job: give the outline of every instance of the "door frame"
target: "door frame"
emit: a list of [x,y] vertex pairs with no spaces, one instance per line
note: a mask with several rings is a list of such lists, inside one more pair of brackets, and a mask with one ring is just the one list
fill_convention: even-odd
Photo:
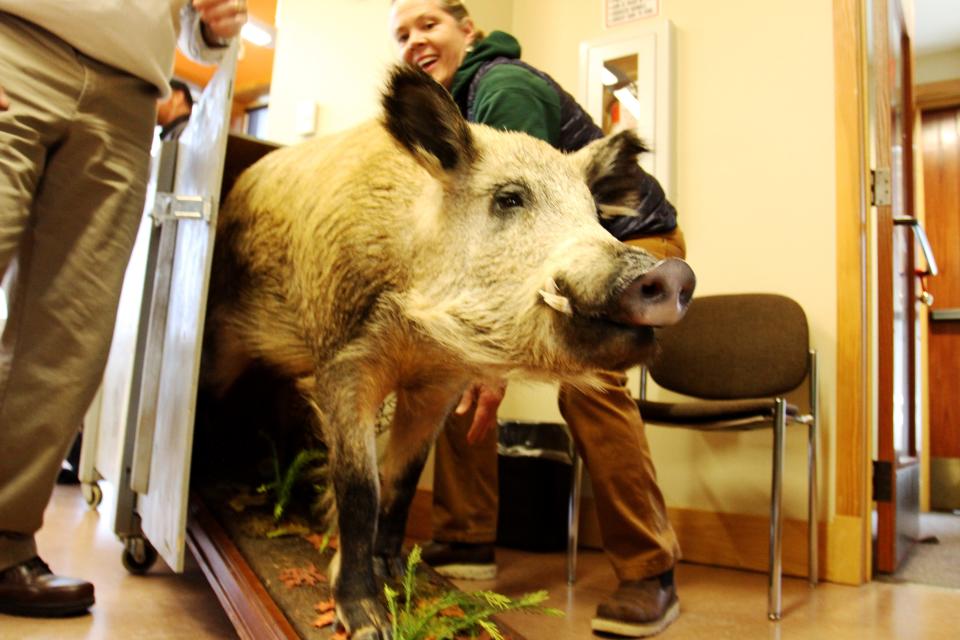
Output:
[[836,121],[837,297],[837,377],[835,443],[835,508],[826,533],[825,579],[846,584],[863,584],[871,579],[871,458],[875,391],[871,380],[873,331],[869,321],[869,310],[873,302],[868,284],[869,212],[869,160],[867,150],[867,103],[866,0],[834,0],[835,117]]
[[[867,132],[871,165],[877,170],[875,236],[870,246],[876,248],[876,304],[876,346],[877,408],[875,466],[873,494],[877,512],[875,559],[877,572],[894,573],[918,535],[918,523],[920,470],[917,410],[919,398],[917,383],[918,326],[917,281],[915,241],[911,229],[900,223],[915,218],[916,207],[913,139],[915,115],[912,61],[912,40],[902,0],[866,0],[866,26],[870,35],[867,42],[869,121]],[[889,196],[885,201],[880,196],[880,172],[883,168],[889,173]],[[892,116],[895,112],[899,115],[899,128]],[[898,439],[898,423],[903,435]]]
[[835,443],[836,459],[835,510],[827,531],[826,579],[849,584],[862,584],[872,579],[873,499],[872,462],[880,410],[878,328],[874,313],[879,301],[870,266],[877,246],[875,230],[871,228],[870,86],[870,53],[868,49],[871,5],[887,0],[834,0],[835,102],[836,115],[837,263],[837,417]]

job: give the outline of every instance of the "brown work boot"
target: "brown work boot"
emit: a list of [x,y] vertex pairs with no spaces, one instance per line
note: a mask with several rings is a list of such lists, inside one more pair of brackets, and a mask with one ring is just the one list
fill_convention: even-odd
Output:
[[628,637],[638,638],[657,634],[671,624],[679,614],[679,601],[676,594],[672,570],[663,574],[642,580],[622,581],[613,595],[598,605],[596,617],[592,621],[592,630]]
[[85,581],[54,575],[46,564],[38,556],[0,572],[0,613],[23,616],[54,617],[74,615],[82,613],[94,604],[94,588],[92,584]]

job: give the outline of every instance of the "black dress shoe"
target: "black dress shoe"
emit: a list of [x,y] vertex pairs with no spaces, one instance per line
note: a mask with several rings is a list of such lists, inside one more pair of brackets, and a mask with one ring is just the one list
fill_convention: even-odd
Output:
[[66,466],[62,466],[58,473],[56,484],[61,485],[76,485],[81,483],[77,472],[74,468],[69,468]]
[[430,542],[423,549],[421,559],[441,575],[457,579],[476,580],[493,580],[496,576],[497,568],[495,558],[495,548],[493,543],[434,542]]
[[92,584],[85,581],[54,575],[46,564],[38,556],[0,572],[0,613],[23,616],[54,617],[76,615],[84,612],[94,604],[94,588]]

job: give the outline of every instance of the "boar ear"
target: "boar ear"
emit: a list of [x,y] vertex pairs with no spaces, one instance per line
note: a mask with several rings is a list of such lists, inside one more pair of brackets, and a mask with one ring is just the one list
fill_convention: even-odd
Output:
[[597,204],[636,210],[644,198],[643,185],[648,182],[646,174],[639,164],[639,156],[648,150],[640,139],[633,131],[626,130],[614,135],[596,140],[573,155],[573,159],[581,171]]
[[390,134],[405,148],[436,178],[441,179],[445,176],[469,166],[475,160],[476,152],[473,137],[467,124],[449,93],[427,74],[417,67],[410,65],[396,65],[392,71],[382,101],[384,109],[383,122]]

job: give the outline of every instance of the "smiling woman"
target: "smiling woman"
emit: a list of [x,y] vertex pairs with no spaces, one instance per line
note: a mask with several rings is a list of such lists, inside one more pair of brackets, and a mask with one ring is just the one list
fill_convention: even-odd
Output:
[[401,59],[408,63],[419,66],[445,88],[450,89],[455,75],[474,41],[483,36],[476,31],[472,20],[461,3],[447,0],[402,0],[393,3],[390,16],[390,29],[398,48]]

